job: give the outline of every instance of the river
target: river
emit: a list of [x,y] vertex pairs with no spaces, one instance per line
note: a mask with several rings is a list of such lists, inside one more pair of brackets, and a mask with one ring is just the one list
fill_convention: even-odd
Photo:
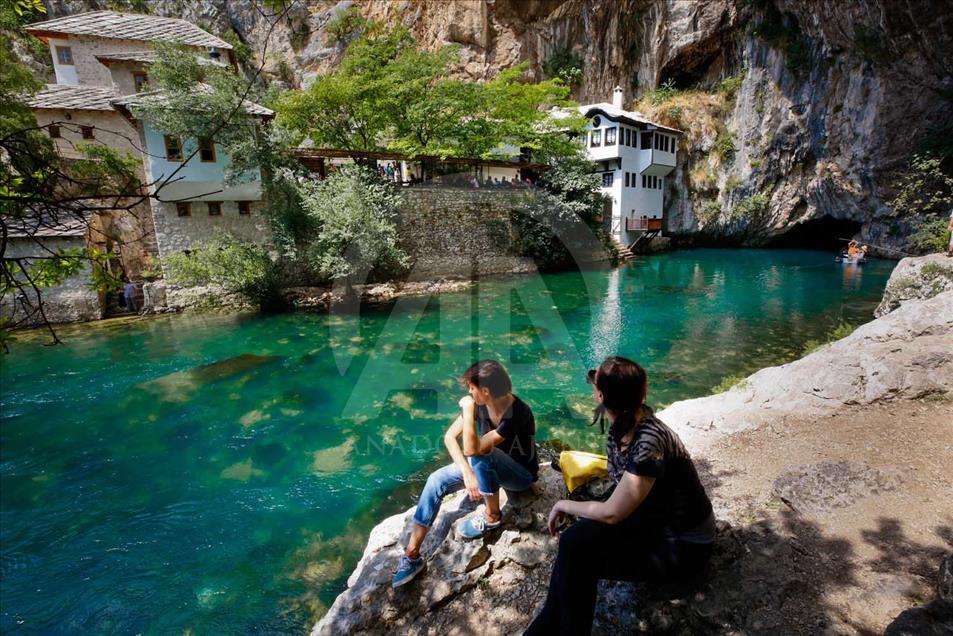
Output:
[[810,341],[825,339],[838,324],[869,322],[894,263],[874,260],[861,267],[834,264],[830,254],[805,250],[681,250],[640,259],[620,269],[489,280],[463,293],[400,299],[391,306],[364,309],[360,315],[298,313],[277,316],[187,315],[63,328],[64,346],[46,347],[41,333],[22,336],[0,360],[0,630],[6,633],[303,633],[342,588],[374,522],[413,503],[428,469],[444,457],[440,440],[462,394],[456,378],[475,359],[494,356],[509,367],[518,394],[534,408],[541,438],[557,437],[577,447],[599,449],[598,431],[585,427],[590,407],[584,371],[616,351],[642,361],[651,376],[649,402],[656,406],[706,394],[724,378],[797,358]]

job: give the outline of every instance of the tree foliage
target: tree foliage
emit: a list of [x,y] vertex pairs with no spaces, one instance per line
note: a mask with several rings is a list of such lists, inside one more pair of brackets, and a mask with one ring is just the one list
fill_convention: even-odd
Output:
[[163,261],[163,269],[170,282],[186,286],[215,285],[230,293],[238,294],[264,311],[283,310],[287,305],[283,295],[285,276],[282,264],[277,258],[273,258],[265,247],[226,234],[194,247],[189,253],[176,253],[168,255]]
[[318,184],[306,183],[302,186],[307,193],[303,200],[307,212],[317,230],[307,254],[307,260],[320,275],[330,280],[343,280],[349,288],[357,277],[376,269],[379,273],[392,274],[407,265],[407,256],[399,247],[396,223],[397,213],[401,200],[392,182],[380,178],[371,170],[355,167],[332,175]]
[[[526,147],[552,153],[552,146],[566,141],[548,133],[555,129],[549,112],[552,107],[567,105],[569,90],[559,79],[532,84],[522,81],[526,65],[508,69],[484,83],[462,81],[454,76],[459,54],[455,46],[445,46],[435,51],[419,50],[407,27],[366,22],[361,35],[348,44],[339,69],[317,78],[308,89],[286,93],[275,103],[279,122],[316,146],[370,151],[393,150],[410,156],[427,155],[487,158],[512,154],[512,148]],[[562,128],[580,125],[573,119],[560,122]]]

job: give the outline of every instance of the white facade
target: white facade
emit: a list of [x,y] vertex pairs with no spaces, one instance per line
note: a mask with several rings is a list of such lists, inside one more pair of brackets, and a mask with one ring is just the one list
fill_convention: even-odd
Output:
[[639,113],[622,109],[622,90],[618,87],[614,90],[613,103],[602,103],[580,106],[579,110],[589,121],[584,142],[590,159],[596,163],[603,180],[603,192],[612,199],[611,234],[625,245],[629,245],[646,231],[662,231],[665,177],[674,170],[680,131],[662,126],[647,119]]

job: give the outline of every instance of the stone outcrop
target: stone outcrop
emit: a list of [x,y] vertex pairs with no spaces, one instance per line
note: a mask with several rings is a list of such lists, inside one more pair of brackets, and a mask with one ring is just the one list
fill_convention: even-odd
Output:
[[902,259],[893,270],[887,283],[881,303],[875,311],[877,317],[883,316],[896,309],[907,300],[931,298],[942,292],[953,290],[953,259],[949,259],[942,254],[934,254],[922,257],[910,257]]
[[910,300],[892,313],[858,328],[849,336],[792,363],[761,370],[727,392],[702,398],[677,402],[658,414],[663,420],[670,423],[694,449],[705,448],[722,437],[769,423],[782,426],[786,417],[827,415],[847,405],[862,405],[886,400],[943,395],[953,392],[953,290],[927,300]]

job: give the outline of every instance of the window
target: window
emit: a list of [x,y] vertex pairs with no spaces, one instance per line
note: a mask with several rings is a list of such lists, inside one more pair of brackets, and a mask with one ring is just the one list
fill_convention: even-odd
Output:
[[67,46],[55,46],[56,56],[58,63],[62,65],[74,65],[71,47]]
[[59,125],[53,124],[48,124],[47,129],[50,138],[60,138],[61,134]]
[[616,127],[612,127],[605,130],[605,146],[611,146],[616,144],[617,129]]
[[164,140],[166,155],[166,159],[169,161],[183,161],[182,146],[181,141],[179,137],[169,135],[165,135]]
[[191,216],[191,204],[187,202],[176,202],[176,212],[179,217],[186,217]]
[[93,126],[80,126],[82,138],[88,140],[95,138]]
[[199,150],[200,160],[203,162],[216,162],[216,154],[214,141],[209,138],[201,138],[199,141]]
[[626,188],[630,186],[630,174],[629,172],[625,172],[624,182]]
[[614,173],[603,173],[602,178],[602,183],[603,187],[612,187],[614,180]]
[[647,177],[646,175],[642,175],[642,188],[647,188]]
[[601,130],[592,130],[590,138],[590,147],[597,147],[601,146]]
[[133,72],[132,75],[135,87],[135,91],[138,93],[145,89],[148,80],[146,72]]
[[237,201],[239,215],[245,216],[250,215],[251,209],[250,211],[251,206],[249,201]]
[[641,138],[641,149],[652,149],[652,133],[646,132],[647,133],[642,133]]
[[626,140],[625,145],[630,146],[632,145],[632,130],[627,128],[626,127],[625,132]]
[[222,216],[221,202],[208,202],[208,216]]

